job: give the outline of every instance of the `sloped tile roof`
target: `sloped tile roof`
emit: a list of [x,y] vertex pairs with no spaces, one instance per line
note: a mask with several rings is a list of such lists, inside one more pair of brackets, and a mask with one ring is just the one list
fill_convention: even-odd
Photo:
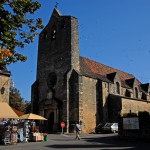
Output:
[[135,78],[132,74],[127,73],[113,68],[100,63],[80,56],[80,70],[83,75],[86,75],[90,77],[99,76],[100,78],[101,79],[105,81],[109,81],[110,83],[110,80],[105,76],[108,74],[116,72],[118,73],[120,80],[124,81],[128,79]]
[[86,61],[86,58],[80,57],[80,71],[82,75],[93,78],[97,79],[97,78],[107,82],[111,82],[107,77],[100,74],[98,74],[94,72],[92,72],[92,71],[88,65],[87,66],[85,59]]

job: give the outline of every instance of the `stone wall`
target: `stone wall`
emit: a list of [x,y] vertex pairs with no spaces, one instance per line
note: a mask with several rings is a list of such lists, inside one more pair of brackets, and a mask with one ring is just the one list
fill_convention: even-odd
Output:
[[[82,105],[79,106],[81,106],[80,109],[80,116],[79,120],[81,117],[82,125],[82,132],[89,133],[93,131],[96,125],[96,88],[97,80],[94,80],[94,79],[82,76],[82,82],[81,80],[80,78],[80,87],[81,85],[82,87],[82,91],[79,91],[83,93],[81,94],[80,92],[80,100],[82,101]],[[80,88],[81,90],[81,87]],[[82,85],[81,84],[82,83]]]
[[10,74],[0,74],[0,102],[7,102],[9,105],[9,97],[10,83]]
[[134,113],[138,114],[138,112],[142,111],[146,111],[150,112],[150,103],[149,101],[145,101],[131,98],[128,98],[117,95],[110,94],[108,98],[108,105],[109,113],[108,111],[109,116],[108,114],[109,117],[108,117],[110,121],[118,121],[118,117],[119,115],[123,116],[121,115],[129,113]]
[[103,117],[101,121],[102,122],[107,122],[108,120],[108,107],[107,98],[109,94],[110,91],[113,92],[113,86],[109,83],[105,82],[102,82],[102,88],[101,86],[102,90],[102,103],[103,113]]
[[122,103],[122,109],[121,114],[133,112],[134,113],[138,113],[140,111],[146,111],[150,112],[150,102],[148,101],[142,101],[144,100],[131,99],[123,98],[121,99]]
[[38,96],[39,92],[38,85],[38,81],[35,81],[33,85],[32,83],[31,91],[32,95],[31,93],[31,112],[37,114],[38,114],[39,107],[38,103],[39,97]]
[[79,104],[79,87],[78,74],[74,71],[73,71],[69,80],[69,115],[68,113],[69,117],[69,121],[70,127],[71,129],[72,124],[75,124],[75,122],[79,122],[79,109],[80,105]]

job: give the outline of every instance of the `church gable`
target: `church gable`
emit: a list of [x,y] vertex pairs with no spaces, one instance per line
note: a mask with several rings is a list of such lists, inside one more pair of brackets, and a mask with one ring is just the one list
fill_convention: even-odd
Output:
[[148,93],[150,92],[150,83],[144,83],[146,84],[141,84],[141,86],[142,90],[143,90]]
[[106,75],[108,79],[109,79],[113,82],[117,81],[120,82],[120,80],[119,76],[117,72],[113,72],[115,73],[111,73]]
[[61,21],[62,16],[60,12],[56,9],[54,9],[50,19],[48,23],[45,27],[40,34],[40,40],[42,40],[42,42],[47,42],[47,39],[51,41],[55,39],[56,39],[57,32],[59,28],[60,24],[59,24]]
[[52,16],[58,17],[63,15],[60,13],[58,9],[54,8],[53,13],[52,11]]

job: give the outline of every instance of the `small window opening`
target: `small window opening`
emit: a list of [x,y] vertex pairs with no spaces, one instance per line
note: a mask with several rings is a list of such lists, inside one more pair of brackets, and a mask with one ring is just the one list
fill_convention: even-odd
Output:
[[120,86],[118,82],[116,82],[116,94],[120,94]]
[[47,31],[45,31],[43,37],[43,39],[47,39],[48,36]]
[[126,89],[125,96],[127,97],[131,97],[131,92],[127,90]]
[[62,20],[61,24],[61,28],[64,29],[65,27],[65,20]]
[[52,28],[51,35],[51,39],[54,40],[56,39],[56,32],[57,34],[56,27],[54,25]]
[[138,98],[138,90],[135,86],[135,98]]
[[145,93],[142,93],[142,95],[141,99],[146,100],[147,100],[147,97]]

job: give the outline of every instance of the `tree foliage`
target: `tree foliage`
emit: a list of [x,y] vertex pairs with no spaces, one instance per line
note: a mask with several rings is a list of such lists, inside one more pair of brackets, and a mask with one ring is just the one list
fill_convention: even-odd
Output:
[[[22,61],[26,61],[27,58],[21,54],[16,51],[17,46],[18,47],[23,48],[26,43],[28,44],[34,41],[34,38],[37,34],[37,29],[39,29],[43,28],[42,21],[43,20],[39,18],[35,19],[30,18],[30,16],[28,15],[34,14],[41,6],[39,2],[32,0],[0,0],[0,45],[2,46],[2,50],[4,51],[8,49],[11,54],[12,55],[5,56],[0,58],[0,64],[2,65],[9,64],[13,62]],[[1,53],[4,53],[1,51],[0,49]]]
[[31,113],[31,102],[29,101],[25,101],[24,104],[24,109],[25,107],[24,113]]
[[0,47],[0,61],[1,59],[4,63],[6,60],[6,59],[9,59],[7,58],[12,56],[12,54],[9,49],[2,49],[1,45]]
[[9,96],[9,103],[11,107],[16,109],[22,112],[27,113],[25,112],[30,112],[30,102],[28,101],[24,101],[24,98],[22,98],[18,89],[13,87],[13,89],[11,86]]

